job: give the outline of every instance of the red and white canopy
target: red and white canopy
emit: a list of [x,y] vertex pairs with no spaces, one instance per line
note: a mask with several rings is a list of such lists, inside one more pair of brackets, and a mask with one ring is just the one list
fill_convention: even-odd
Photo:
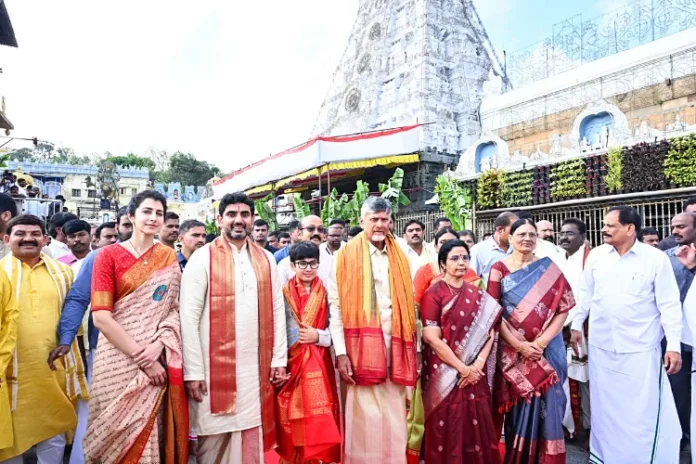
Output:
[[341,163],[375,159],[390,156],[416,153],[420,151],[421,143],[421,124],[381,131],[334,137],[318,137],[298,146],[263,159],[230,174],[213,185],[214,195],[218,199],[228,193],[243,191],[270,183],[332,163]]

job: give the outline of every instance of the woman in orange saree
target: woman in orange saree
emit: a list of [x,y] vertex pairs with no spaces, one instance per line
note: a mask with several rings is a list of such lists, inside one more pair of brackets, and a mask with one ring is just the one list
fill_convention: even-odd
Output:
[[309,241],[293,245],[289,256],[296,275],[282,288],[285,298],[289,353],[288,362],[289,381],[281,388],[277,397],[277,406],[279,422],[277,451],[284,463],[299,463],[341,462],[341,435],[339,425],[339,404],[332,359],[330,351],[331,341],[327,328],[328,320],[327,295],[321,280],[317,276],[320,255],[318,247]]
[[92,308],[94,324],[100,330],[99,345],[94,361],[89,407],[88,429],[83,442],[86,462],[103,464],[152,463],[185,464],[188,458],[188,407],[183,385],[182,352],[178,306],[181,271],[173,249],[154,243],[154,235],[161,228],[167,201],[159,192],[145,191],[133,197],[128,207],[128,215],[135,228],[131,240],[103,248],[95,259],[92,284]]
[[[436,261],[422,266],[414,277],[414,298],[416,305],[420,305],[421,300],[426,290],[435,283],[442,279],[443,273]],[[458,234],[452,229],[441,229],[434,237],[435,248],[438,253],[442,246],[449,241],[458,240]],[[473,269],[468,268],[464,277],[464,281],[485,291],[485,286],[482,280]]]

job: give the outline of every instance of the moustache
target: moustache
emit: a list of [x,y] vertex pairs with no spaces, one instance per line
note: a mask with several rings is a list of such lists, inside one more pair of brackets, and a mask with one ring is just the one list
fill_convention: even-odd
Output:
[[559,245],[563,244],[567,244],[571,242],[568,240],[559,240]]
[[310,240],[317,240],[321,241],[322,239],[321,235],[315,234],[310,237]]
[[34,241],[24,241],[19,243],[19,246],[38,246],[38,242]]
[[611,238],[612,236],[610,234],[602,232],[602,236],[606,238]]

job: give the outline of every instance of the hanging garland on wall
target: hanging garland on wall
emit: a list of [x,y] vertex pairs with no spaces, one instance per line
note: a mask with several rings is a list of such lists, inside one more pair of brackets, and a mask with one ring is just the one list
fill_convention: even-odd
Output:
[[493,169],[485,172],[481,175],[478,181],[477,196],[477,203],[480,208],[485,209],[493,209],[501,206],[500,175],[498,170]]
[[563,162],[551,168],[551,198],[556,201],[568,199],[577,198],[586,194],[585,181],[585,163],[583,159],[576,159]]
[[500,179],[501,203],[502,207],[515,207],[529,205],[532,201],[532,193],[533,175],[532,171],[526,170],[515,172],[501,172]]
[[688,136],[676,138],[670,140],[670,146],[664,162],[664,174],[671,184],[681,187],[689,187],[696,186],[696,135],[691,134]]

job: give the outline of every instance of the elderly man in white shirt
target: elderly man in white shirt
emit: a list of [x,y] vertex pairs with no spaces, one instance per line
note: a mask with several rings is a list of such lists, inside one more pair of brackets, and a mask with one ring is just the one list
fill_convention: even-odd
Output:
[[[572,343],[576,352],[582,337],[583,325],[589,314],[589,368],[592,414],[591,463],[679,463],[681,430],[674,399],[665,376],[679,371],[681,367],[680,345],[682,330],[682,313],[677,284],[667,255],[636,240],[642,219],[632,207],[618,206],[610,209],[604,219],[603,233],[605,244],[590,252],[579,288],[577,309],[572,322]],[[664,336],[668,341],[663,363],[661,345]]]

